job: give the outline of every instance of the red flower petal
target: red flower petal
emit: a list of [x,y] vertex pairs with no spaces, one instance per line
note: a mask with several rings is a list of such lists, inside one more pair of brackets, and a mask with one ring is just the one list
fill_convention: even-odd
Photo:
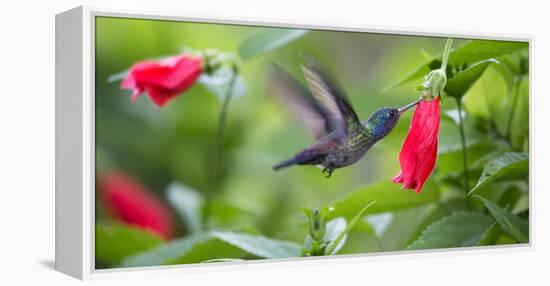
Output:
[[425,182],[431,173],[435,165],[437,154],[438,137],[440,117],[440,101],[438,97],[431,101],[421,101],[416,108],[411,123],[410,128],[401,150],[399,158],[401,168],[401,172],[391,180],[395,183],[402,183],[404,189],[413,189],[416,193],[420,192]]
[[161,201],[139,184],[125,174],[119,173],[111,173],[102,177],[100,183],[100,188],[102,192],[102,199],[110,215],[128,224],[137,226],[156,234],[165,239],[169,239],[172,235],[173,223],[171,214],[169,209],[165,207]]
[[147,86],[145,90],[147,93],[152,102],[156,104],[157,106],[162,107],[169,101],[179,95],[179,93],[175,93],[171,90],[165,89],[160,87],[152,86]]
[[159,106],[163,106],[170,100],[174,98],[184,91],[191,87],[199,77],[202,71],[202,58],[185,55],[181,55],[168,58],[161,61],[157,61],[147,60],[134,64],[127,76],[121,83],[121,88],[133,90],[132,100],[135,100],[140,93],[146,91],[153,102]]

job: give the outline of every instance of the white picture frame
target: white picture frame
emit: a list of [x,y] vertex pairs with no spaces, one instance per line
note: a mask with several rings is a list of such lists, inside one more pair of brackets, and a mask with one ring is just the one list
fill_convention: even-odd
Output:
[[[265,267],[275,263],[289,267],[301,265],[325,264],[328,258],[287,259],[281,260],[261,260],[233,263],[219,263],[215,265],[186,265],[145,267],[124,269],[94,270],[94,196],[95,192],[94,159],[95,138],[94,131],[94,39],[95,32],[94,19],[98,16],[112,16],[147,19],[184,21],[197,22],[297,28],[413,35],[420,36],[446,36],[483,39],[523,41],[528,42],[532,51],[535,38],[531,35],[504,35],[468,34],[454,31],[448,32],[434,30],[396,30],[383,27],[359,28],[355,27],[315,25],[307,22],[293,22],[279,23],[273,20],[259,21],[247,19],[219,19],[200,16],[189,17],[167,13],[147,13],[81,6],[56,15],[56,83],[56,136],[56,167],[56,212],[55,269],[76,278],[84,280],[115,277],[129,275],[143,275],[164,274],[176,271],[180,273],[202,271],[212,271],[245,268]],[[484,251],[490,253],[505,251],[525,251],[533,246],[533,220],[530,216],[530,243],[525,245],[499,246],[487,247],[482,249],[464,248],[457,250],[441,250],[415,251],[346,255],[330,258],[344,262],[351,262],[355,259],[373,259],[377,257],[390,255],[400,258],[406,258],[412,255],[430,255],[434,252],[441,252],[451,256],[457,251]],[[533,111],[532,89],[530,90],[530,107]],[[530,183],[530,207],[534,197]],[[530,64],[534,61],[531,52]],[[529,120],[531,132],[533,122]],[[534,165],[530,160],[530,169]]]

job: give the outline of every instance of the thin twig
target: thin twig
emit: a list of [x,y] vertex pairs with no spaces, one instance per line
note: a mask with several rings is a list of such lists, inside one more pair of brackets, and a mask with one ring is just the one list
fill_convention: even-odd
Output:
[[217,131],[212,165],[210,170],[209,183],[208,181],[209,186],[205,194],[205,202],[203,215],[204,217],[203,221],[206,223],[211,213],[213,195],[218,191],[220,178],[219,171],[221,166],[223,152],[223,148],[225,141],[225,137],[227,121],[227,114],[229,103],[233,95],[233,90],[237,77],[237,72],[234,68],[232,72],[231,78],[224,96],[224,99],[220,110],[218,122],[218,127]]
[[469,181],[468,166],[467,156],[466,145],[466,141],[464,129],[464,125],[462,113],[462,103],[460,98],[455,98],[456,100],[458,110],[459,124],[459,129],[461,140],[462,153],[463,161],[464,183],[464,188],[466,194],[470,191]]

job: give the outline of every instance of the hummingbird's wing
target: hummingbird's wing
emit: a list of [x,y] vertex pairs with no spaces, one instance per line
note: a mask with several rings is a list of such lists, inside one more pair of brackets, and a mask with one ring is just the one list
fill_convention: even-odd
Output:
[[328,126],[335,134],[337,139],[343,139],[347,133],[348,127],[351,124],[358,123],[359,119],[356,113],[353,109],[349,101],[345,95],[337,85],[335,81],[330,79],[330,78],[323,70],[312,58],[308,57],[306,64],[302,65],[302,69],[309,87],[315,100],[322,109],[326,115]]
[[268,68],[267,84],[268,92],[275,95],[280,98],[290,107],[307,129],[311,131],[316,140],[331,131],[327,123],[328,116],[326,112],[316,101],[307,89],[294,77],[278,65],[271,63]]

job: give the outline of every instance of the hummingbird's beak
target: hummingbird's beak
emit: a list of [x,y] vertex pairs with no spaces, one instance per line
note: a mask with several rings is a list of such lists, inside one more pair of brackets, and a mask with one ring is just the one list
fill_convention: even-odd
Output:
[[420,99],[418,100],[413,102],[402,107],[398,109],[399,115],[403,114],[406,111],[419,103],[421,101]]

